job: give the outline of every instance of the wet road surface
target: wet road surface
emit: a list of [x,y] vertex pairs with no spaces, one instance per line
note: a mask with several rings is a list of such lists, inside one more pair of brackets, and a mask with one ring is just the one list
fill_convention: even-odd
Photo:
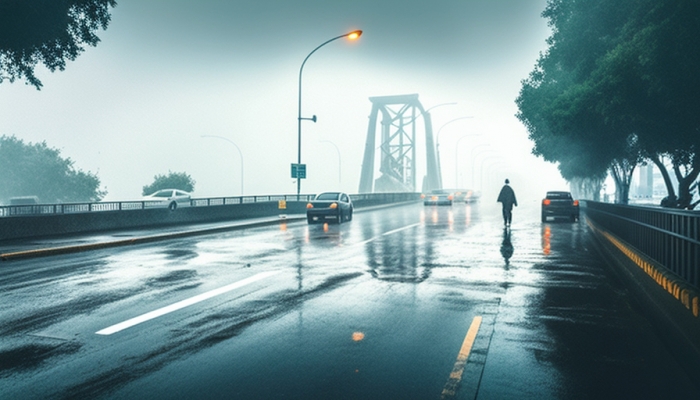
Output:
[[349,224],[325,226],[294,222],[127,247],[0,263],[0,398],[59,398],[436,399],[700,398],[697,382],[682,371],[657,338],[655,331],[594,249],[585,223],[541,223],[536,203],[515,208],[513,228],[504,231],[499,210],[489,204],[426,208],[419,204],[357,213]]

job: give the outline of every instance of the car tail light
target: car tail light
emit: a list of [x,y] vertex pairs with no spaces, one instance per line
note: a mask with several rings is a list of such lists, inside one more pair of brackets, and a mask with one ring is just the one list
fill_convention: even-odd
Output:
[[332,209],[336,209],[338,206],[338,204],[334,202],[335,203],[330,204],[329,208],[330,207]]
[[313,204],[311,203],[307,203],[306,208],[309,209],[313,208]]
[[421,194],[420,198],[423,199],[426,197],[425,194]]
[[453,200],[453,196],[451,195],[449,195],[448,198],[448,200]]
[[551,204],[551,200],[549,199],[544,199],[542,203],[545,206],[547,206]]
[[574,200],[573,205],[575,206],[579,206],[579,202],[578,200]]

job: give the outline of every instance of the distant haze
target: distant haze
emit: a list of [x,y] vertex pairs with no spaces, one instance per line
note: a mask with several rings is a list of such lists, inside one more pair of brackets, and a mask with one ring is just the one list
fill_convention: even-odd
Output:
[[[318,123],[303,122],[302,162],[307,164],[307,179],[301,182],[303,194],[336,189],[357,193],[371,104],[368,97],[417,93],[425,108],[454,101],[459,104],[432,109],[434,133],[444,126],[439,138],[444,186],[483,187],[486,196],[495,197],[506,176],[510,178],[521,202],[539,200],[546,190],[567,188],[554,166],[532,156],[526,130],[515,117],[520,82],[532,70],[550,32],[541,15],[547,0],[441,0],[421,2],[361,0],[349,2],[268,0],[230,1],[119,1],[108,30],[98,32],[102,43],[88,49],[62,72],[36,71],[44,86],[41,92],[21,82],[0,84],[0,135],[14,135],[28,143],[45,141],[75,161],[76,168],[97,173],[108,193],[105,200],[138,199],[143,186],[151,183],[155,174],[186,172],[196,180],[195,197],[241,195],[241,162],[237,149],[227,141],[202,135],[222,136],[235,143],[243,154],[245,194],[296,193],[296,185],[290,175],[290,164],[297,161],[297,90],[299,69],[305,56],[324,41],[358,28],[365,32],[358,41],[339,40],[327,45],[310,57],[303,72],[303,116],[318,115]],[[424,151],[419,149],[418,177],[425,173]],[[337,151],[326,140],[340,148],[340,183]],[[474,117],[445,125],[447,121],[464,116]]]

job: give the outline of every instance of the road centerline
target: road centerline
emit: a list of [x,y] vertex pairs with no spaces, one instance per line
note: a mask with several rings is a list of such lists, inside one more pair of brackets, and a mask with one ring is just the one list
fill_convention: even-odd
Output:
[[138,316],[95,332],[97,335],[110,335],[142,323],[195,304],[256,282],[260,280],[268,278],[280,272],[278,271],[263,272],[233,283],[189,298],[172,304]]

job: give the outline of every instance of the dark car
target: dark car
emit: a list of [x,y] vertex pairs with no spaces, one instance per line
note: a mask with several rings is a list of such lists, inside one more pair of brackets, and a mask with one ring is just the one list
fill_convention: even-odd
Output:
[[546,222],[550,218],[554,219],[559,218],[565,218],[572,221],[575,221],[579,219],[579,200],[574,200],[570,192],[562,191],[550,191],[542,201],[542,207],[541,216],[542,222]]
[[307,220],[309,224],[317,223],[332,222],[342,223],[344,221],[348,221],[352,220],[353,210],[354,208],[349,195],[342,192],[325,192],[316,195],[314,199],[307,204]]
[[454,197],[452,191],[444,189],[435,189],[426,195],[422,195],[423,201],[425,206],[438,205],[447,205],[452,206]]

